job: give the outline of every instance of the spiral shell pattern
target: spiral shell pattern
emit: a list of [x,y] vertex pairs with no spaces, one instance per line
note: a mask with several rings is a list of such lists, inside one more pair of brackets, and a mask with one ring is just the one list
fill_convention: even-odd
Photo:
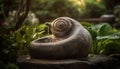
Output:
[[66,35],[68,34],[66,33],[69,33],[71,31],[72,27],[72,22],[70,20],[63,18],[57,18],[59,19],[55,19],[52,23],[52,33],[56,36],[62,37]]

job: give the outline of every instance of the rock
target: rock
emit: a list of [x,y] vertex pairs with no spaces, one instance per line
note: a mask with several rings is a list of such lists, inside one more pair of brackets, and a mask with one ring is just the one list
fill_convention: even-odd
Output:
[[18,59],[18,63],[19,69],[92,69],[90,65],[90,62],[88,61],[81,61],[77,59],[72,59],[58,60],[47,60],[41,59],[43,60],[39,59],[32,59],[28,56],[22,56],[24,57],[19,57]]

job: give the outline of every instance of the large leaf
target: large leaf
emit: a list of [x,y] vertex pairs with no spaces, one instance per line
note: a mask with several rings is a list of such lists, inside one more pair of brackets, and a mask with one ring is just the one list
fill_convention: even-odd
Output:
[[92,30],[97,32],[97,35],[100,36],[104,36],[110,34],[110,32],[112,28],[108,23],[101,23],[103,24],[98,24],[91,27]]
[[112,40],[116,39],[120,39],[120,32],[112,34],[111,35],[103,36],[97,36],[98,41],[99,40],[108,39]]

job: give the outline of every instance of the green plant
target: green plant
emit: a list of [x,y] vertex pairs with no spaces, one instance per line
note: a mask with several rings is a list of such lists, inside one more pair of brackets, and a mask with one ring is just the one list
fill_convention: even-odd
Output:
[[39,16],[40,22],[43,22],[50,21],[58,17],[63,16],[68,16],[74,18],[78,18],[80,13],[78,9],[79,9],[79,6],[74,4],[75,3],[68,0],[34,0],[32,3],[31,9],[33,13],[34,12],[35,13],[38,18]]
[[[47,35],[46,31],[45,31],[47,27],[48,26],[42,25],[33,25],[27,26],[29,25],[23,25],[21,28],[14,32],[10,32],[8,36],[8,28],[4,27],[0,27],[0,31],[1,29],[0,34],[1,32],[0,37],[1,37],[0,40],[1,41],[0,44],[0,60],[2,63],[0,64],[1,66],[6,67],[7,65],[7,68],[1,68],[4,69],[10,69],[15,68],[14,63],[16,63],[16,60],[17,56],[28,54],[28,48],[31,41],[33,40],[41,37]],[[1,65],[2,64],[3,62],[3,65]]]
[[11,45],[14,46],[18,49],[18,54],[21,55],[19,54],[24,54],[28,52],[28,48],[31,41],[33,40],[41,37],[47,35],[47,32],[46,34],[45,29],[48,27],[44,25],[44,24],[42,25],[37,25],[33,26],[35,25],[31,26],[26,26],[26,25],[21,27],[20,29],[13,33],[11,39],[12,39],[14,43]]
[[85,0],[85,7],[83,9],[81,6],[83,13],[81,15],[84,17],[98,17],[105,13],[106,9],[104,2],[101,0],[97,1],[99,0]]
[[[19,50],[17,46],[14,46],[15,41],[14,41],[16,37],[14,37],[14,35],[19,28],[23,25],[23,22],[26,17],[29,10],[30,0],[19,0],[17,1],[13,0],[7,1],[9,0],[0,0],[0,34],[1,32],[0,37],[0,69],[18,69],[15,63],[16,61],[16,60]],[[17,13],[10,13],[15,10],[16,10],[18,9]],[[14,15],[14,17],[12,16],[10,15]],[[18,5],[19,3],[19,7]],[[22,13],[24,14],[21,14]]]
[[120,31],[116,29],[111,27],[110,25],[106,23],[101,23],[103,24],[99,24],[91,26],[90,26],[87,28],[88,30],[91,34],[93,38],[93,45],[91,49],[91,54],[109,54],[116,53],[120,53],[120,42],[119,44],[120,40]]

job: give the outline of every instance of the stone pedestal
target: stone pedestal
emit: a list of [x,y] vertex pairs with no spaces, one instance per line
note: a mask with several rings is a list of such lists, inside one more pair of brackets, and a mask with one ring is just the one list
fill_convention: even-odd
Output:
[[92,69],[91,66],[90,62],[88,61],[81,61],[77,59],[73,59],[59,60],[47,60],[43,59],[45,60],[41,59],[43,60],[39,59],[32,59],[28,56],[21,56],[23,57],[19,57],[18,60],[18,65],[20,69]]

